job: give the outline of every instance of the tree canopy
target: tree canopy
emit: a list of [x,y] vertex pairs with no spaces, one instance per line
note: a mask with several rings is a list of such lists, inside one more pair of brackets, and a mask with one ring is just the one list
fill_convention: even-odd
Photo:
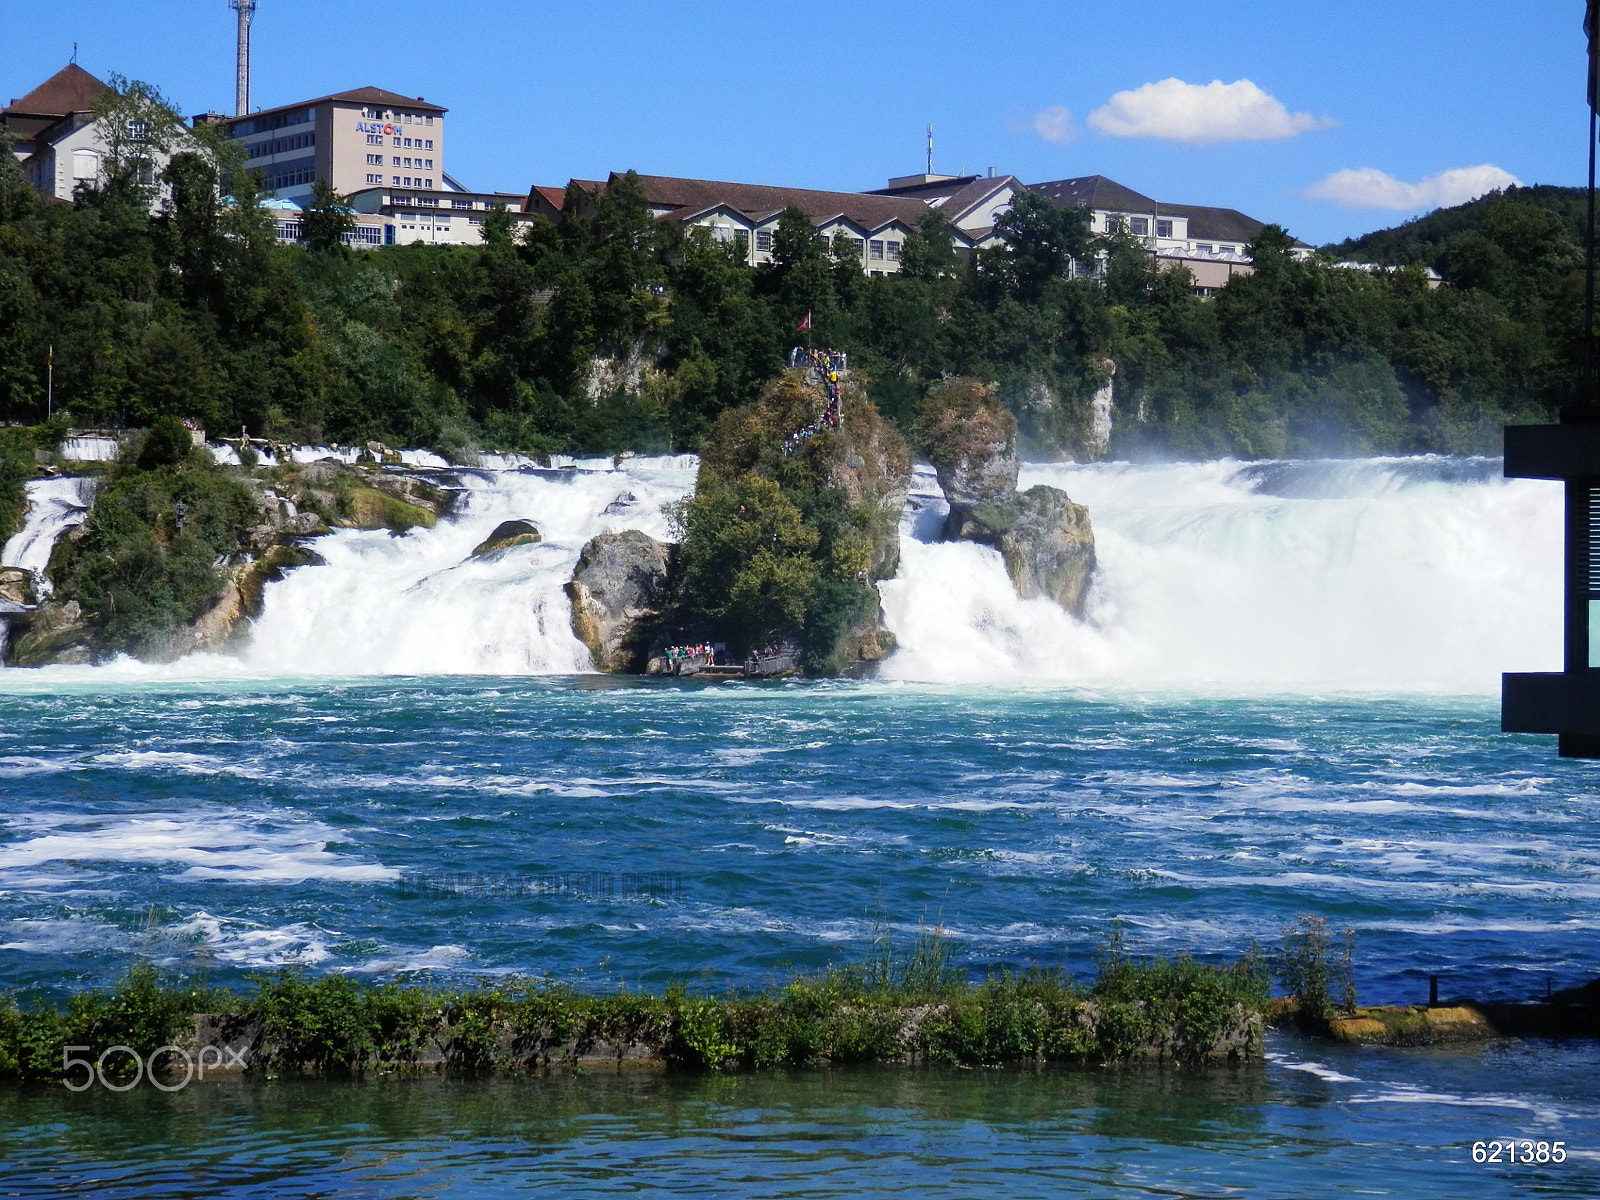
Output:
[[[1582,277],[1569,196],[1558,189],[1514,189],[1335,250],[1440,269],[1447,286],[1429,289],[1419,268],[1369,274],[1291,258],[1285,232],[1269,225],[1254,246],[1260,270],[1203,299],[1184,270],[1164,270],[1127,234],[1091,235],[1084,214],[1024,192],[999,224],[1007,244],[959,262],[937,211],[904,243],[900,273],[868,278],[853,243],[826,244],[797,209],[780,218],[771,265],[746,267],[742,243],[656,221],[631,175],[597,195],[571,195],[560,225],[489,213],[480,247],[401,246],[334,254],[349,218],[339,197],[322,193],[303,218],[312,249],[277,244],[251,175],[199,133],[174,142],[162,205],[153,217],[145,184],[82,186],[70,206],[35,197],[8,152],[0,163],[0,420],[34,423],[44,416],[46,350],[55,346],[57,404],[81,424],[146,426],[159,417],[194,418],[213,430],[295,440],[381,440],[463,454],[476,448],[545,453],[699,449],[719,414],[750,401],[781,372],[801,318],[812,313],[814,343],[844,349],[878,409],[909,434],[931,388],[954,376],[980,378],[1014,417],[1032,453],[1081,454],[1086,444],[1091,398],[1116,366],[1112,454],[1190,456],[1492,450],[1507,419],[1540,419],[1573,396]],[[158,105],[153,89],[124,84],[108,106]],[[1068,268],[1098,259],[1097,279]]]

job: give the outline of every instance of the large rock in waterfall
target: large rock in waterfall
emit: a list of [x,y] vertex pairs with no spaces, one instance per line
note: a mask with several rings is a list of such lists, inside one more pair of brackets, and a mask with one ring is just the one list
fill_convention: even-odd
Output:
[[595,536],[583,548],[572,580],[565,587],[572,605],[572,632],[589,648],[595,668],[602,671],[632,673],[643,672],[659,620],[669,603],[672,547],[635,529]]
[[895,574],[900,561],[899,522],[910,484],[912,460],[902,436],[874,407],[859,380],[845,375],[835,394],[793,369],[767,385],[754,402],[721,413],[703,444],[695,497],[682,510],[685,537],[680,551],[682,600],[677,625],[688,640],[722,642],[736,658],[759,646],[793,646],[808,675],[868,674],[895,647],[894,637],[884,627],[876,583]]
[[35,587],[32,572],[22,568],[10,567],[0,567],[0,601],[7,601],[16,606],[32,606],[36,601]]
[[471,553],[471,557],[480,558],[498,555],[521,546],[539,544],[542,540],[542,534],[533,522],[521,518],[501,522]]
[[943,538],[978,542],[999,549],[1016,592],[1022,599],[1050,598],[1078,619],[1083,618],[1095,563],[1094,537],[1088,511],[1059,489],[1042,485],[1017,494],[1016,422],[982,382],[962,379],[947,382],[931,392],[917,429],[950,505]]
[[1064,490],[1040,484],[1001,504],[984,504],[962,512],[957,537],[998,548],[1016,592],[1022,599],[1049,598],[1080,620],[1085,614],[1089,586],[1095,566],[1094,538],[1087,507],[1072,502]]
[[10,656],[10,665],[18,667],[33,667],[54,664],[84,665],[96,661],[93,646],[94,629],[76,599],[63,602],[48,601],[38,607],[20,637],[16,638]]

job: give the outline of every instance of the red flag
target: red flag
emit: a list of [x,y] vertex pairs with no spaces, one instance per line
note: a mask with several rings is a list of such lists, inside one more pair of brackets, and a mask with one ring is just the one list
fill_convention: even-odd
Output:
[[809,310],[799,324],[797,330],[799,332],[809,332],[812,328],[812,314]]

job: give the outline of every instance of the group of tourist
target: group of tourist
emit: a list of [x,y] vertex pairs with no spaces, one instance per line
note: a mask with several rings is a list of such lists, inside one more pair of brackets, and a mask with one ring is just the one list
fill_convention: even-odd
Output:
[[703,659],[704,663],[698,665],[715,665],[716,650],[712,644],[701,643],[692,645],[668,647],[663,654],[669,663],[674,664],[690,660]]
[[838,430],[841,426],[841,373],[847,370],[847,355],[840,351],[795,347],[790,354],[790,367],[807,367],[808,382],[814,372],[824,385],[828,403],[812,422],[789,437],[784,448],[785,455],[792,454],[810,438],[823,431]]
[[795,346],[791,351],[788,364],[791,369],[805,368],[809,371],[815,371],[822,376],[830,372],[841,373],[848,370],[848,355],[842,351],[831,349],[819,349]]

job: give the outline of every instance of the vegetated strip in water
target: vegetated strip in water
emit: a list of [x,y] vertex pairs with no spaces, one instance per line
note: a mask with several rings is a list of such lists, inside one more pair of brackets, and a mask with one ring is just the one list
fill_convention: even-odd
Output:
[[422,1070],[511,1071],[629,1061],[705,1072],[859,1062],[953,1063],[1158,1061],[1184,1064],[1260,1059],[1272,973],[1254,952],[1218,968],[1183,958],[1140,963],[1111,942],[1094,985],[1084,988],[1060,972],[1003,973],[975,985],[949,965],[948,945],[937,932],[925,932],[903,957],[884,952],[870,964],[804,977],[757,995],[695,996],[679,984],[658,995],[624,991],[596,996],[550,982],[514,980],[464,991],[398,984],[364,985],[344,975],[311,979],[293,972],[257,979],[255,993],[243,996],[201,986],[164,986],[153,966],[136,967],[118,992],[74,994],[65,1012],[0,1000],[0,1079],[60,1080],[89,1062],[137,1081],[146,1064],[156,1077],[210,1063],[268,1073]]

